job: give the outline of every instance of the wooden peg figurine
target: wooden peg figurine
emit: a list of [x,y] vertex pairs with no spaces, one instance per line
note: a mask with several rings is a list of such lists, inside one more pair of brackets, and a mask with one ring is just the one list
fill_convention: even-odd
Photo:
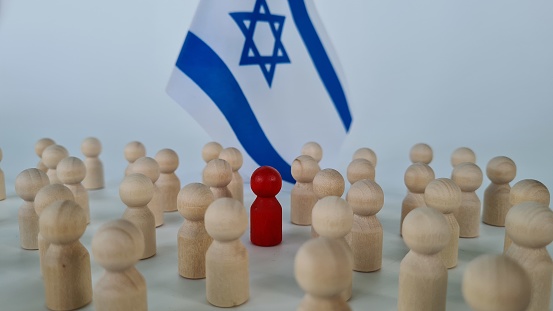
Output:
[[252,190],[257,197],[251,205],[250,214],[250,241],[255,245],[268,247],[277,245],[282,242],[282,208],[275,196],[280,192],[282,185],[282,179],[280,173],[272,167],[268,166],[261,166],[252,173],[250,184]]
[[89,190],[93,190],[105,188],[104,187],[105,182],[104,177],[104,170],[102,161],[99,158],[102,148],[101,142],[95,137],[89,137],[82,141],[81,147],[81,151],[85,157],[86,176],[82,183],[85,188]]
[[311,215],[312,209],[318,198],[313,189],[313,180],[315,176],[320,170],[318,163],[311,157],[306,155],[298,156],[292,163],[291,168],[291,173],[296,182],[291,191],[290,215],[292,224],[303,225],[311,225]]
[[209,142],[203,146],[202,151],[202,158],[205,162],[206,164],[211,160],[219,158],[219,155],[223,148],[218,142]]
[[461,190],[451,179],[443,178],[439,178],[429,183],[425,190],[425,194],[424,195],[426,204],[428,207],[436,209],[444,215],[447,221],[450,232],[450,241],[440,254],[444,262],[445,266],[449,269],[457,266],[458,256],[459,230],[459,226],[454,214],[459,208],[461,204]]
[[408,167],[404,175],[404,182],[408,190],[407,194],[402,203],[400,227],[400,235],[402,235],[402,225],[405,217],[414,209],[418,207],[425,206],[424,193],[426,187],[431,181],[435,179],[435,175],[433,169],[426,164],[419,162],[420,163],[415,163]]
[[23,249],[34,250],[38,249],[39,218],[34,208],[34,201],[37,194],[41,188],[49,184],[48,176],[40,170],[35,168],[31,168],[23,171],[16,177],[15,186],[16,193],[24,200],[18,211],[18,216],[20,239],[20,245]]
[[232,171],[232,178],[230,183],[228,186],[233,198],[237,199],[239,201],[243,204],[244,200],[244,183],[239,171],[243,164],[243,157],[240,151],[234,147],[230,147],[222,150],[219,155],[219,159],[222,159],[226,161],[230,164]]
[[[315,176],[313,182],[313,190],[319,200],[327,196],[335,196],[340,197],[343,195],[345,188],[345,183],[344,179],[341,174],[337,171],[333,169],[328,168],[319,171]],[[318,237],[318,235],[314,227],[312,225],[311,230],[311,235],[313,238]]]
[[427,207],[418,207],[407,215],[403,223],[403,239],[410,250],[401,262],[399,273],[398,311],[422,310],[429,311],[446,311],[446,300],[448,272],[439,253],[449,244],[450,234],[449,225],[443,215],[435,209]]
[[528,201],[520,203],[512,207],[508,213],[505,222],[506,232],[512,240],[512,244],[505,254],[521,265],[529,277],[531,285],[531,296],[530,303],[526,311],[538,311],[550,309],[550,304],[552,284],[553,262],[546,248],[553,240],[553,213],[548,206],[535,202]]
[[489,161],[486,169],[486,173],[491,182],[484,192],[482,221],[487,224],[501,227],[505,226],[505,218],[512,205],[509,200],[511,186],[508,184],[516,177],[516,165],[510,158],[503,156],[493,158]]
[[90,223],[90,213],[88,192],[82,184],[86,174],[86,168],[84,163],[79,159],[75,157],[67,157],[60,161],[57,167],[57,174],[60,181],[74,193],[75,200],[84,211],[87,218],[87,224]]
[[377,162],[377,158],[376,154],[372,149],[364,147],[365,148],[360,148],[355,151],[352,157],[352,160],[359,159],[365,159],[371,162],[376,169]]
[[[518,182],[511,188],[510,195],[510,202],[512,206],[516,205],[523,202],[536,202],[541,203],[547,206],[551,205],[550,204],[550,195],[549,191],[546,186],[542,183],[536,180],[530,179],[525,179]],[[504,254],[507,250],[512,242],[505,231],[504,248]]]
[[178,155],[173,149],[162,149],[155,155],[155,159],[159,166],[160,170],[160,175],[156,182],[158,188],[160,193],[160,200],[164,210],[164,212],[171,212],[177,210],[177,196],[180,190],[181,186],[180,180],[175,173],[179,165],[179,160]]
[[[2,169],[0,167],[0,201],[1,201],[6,199],[6,195],[5,178],[4,173]],[[0,162],[2,161],[3,157],[2,149],[0,147]]]
[[177,204],[179,212],[185,219],[178,232],[178,268],[180,276],[191,279],[200,279],[206,277],[205,262],[205,256],[208,249],[213,240],[206,231],[204,220],[205,213],[208,207],[214,200],[214,196],[208,186],[200,183],[191,183],[182,188],[179,193],[177,199]]
[[125,158],[128,162],[129,163],[125,171],[125,176],[126,176],[132,173],[131,171],[131,167],[134,162],[138,159],[146,156],[146,149],[144,145],[140,142],[138,141],[132,141],[125,146],[124,150],[124,154]]
[[132,223],[123,219],[118,219],[104,224],[97,231],[92,240],[92,252],[94,260],[106,270],[94,287],[94,292],[93,296],[95,309],[99,311],[111,311],[126,310],[147,311],[147,293],[146,282],[143,276],[135,267],[144,250],[144,242],[141,231]]
[[346,237],[347,242],[351,248],[353,255],[353,270],[363,272],[373,272],[381,269],[382,263],[383,229],[381,224],[376,215],[382,209],[384,202],[384,194],[382,188],[375,182],[368,179],[364,179],[354,183],[349,190],[346,197],[348,203],[352,208],[354,214],[352,230]]
[[318,163],[320,162],[323,156],[323,152],[322,148],[318,143],[314,142],[307,142],[302,146],[301,153],[303,155],[307,155],[312,157]]
[[51,145],[44,149],[42,156],[42,160],[48,169],[47,174],[49,178],[51,184],[63,184],[59,179],[57,175],[57,166],[60,161],[65,158],[69,156],[68,152],[63,146],[59,145]]
[[44,209],[40,218],[40,231],[44,237],[50,244],[43,260],[43,278],[47,308],[51,310],[74,310],[86,305],[92,301],[92,288],[90,258],[87,250],[79,240],[86,228],[86,216],[82,208],[73,201],[68,200],[64,201],[56,201]]
[[335,239],[321,237],[316,239],[312,239],[303,244],[297,252],[294,263],[294,272],[296,280],[299,285],[306,293],[297,310],[300,311],[350,311],[351,309],[348,304],[341,296],[344,291],[351,285],[352,269],[352,264],[351,259],[347,254],[346,246]]
[[454,151],[451,156],[451,163],[452,167],[454,167],[461,163],[468,162],[476,164],[476,156],[473,150],[469,148],[465,147],[461,147],[454,150]]
[[419,163],[430,164],[433,158],[433,151],[431,147],[427,144],[423,143],[417,143],[411,148],[410,153],[410,159],[412,163]]
[[365,159],[356,159],[351,161],[347,168],[347,178],[351,185],[360,180],[366,179],[375,180],[375,169],[372,163]]
[[240,240],[248,225],[248,218],[246,210],[240,202],[231,198],[219,198],[209,205],[205,215],[205,228],[213,240],[206,254],[206,296],[209,303],[218,307],[233,307],[245,303],[249,298],[249,258],[247,250]]
[[130,174],[124,178],[119,188],[119,194],[122,201],[128,207],[123,214],[122,218],[128,220],[138,227],[142,233],[144,241],[144,251],[140,259],[145,259],[154,256],[156,252],[156,242],[155,219],[153,214],[147,205],[152,199],[154,192],[154,186],[151,179],[141,174]]
[[451,179],[458,185],[462,192],[461,206],[459,208],[454,214],[460,228],[459,236],[462,238],[473,238],[478,236],[479,234],[481,207],[481,202],[476,193],[474,192],[481,186],[483,179],[483,174],[481,170],[476,164],[469,162],[463,162],[456,165],[453,170]]
[[38,140],[35,145],[35,152],[39,158],[40,159],[38,163],[37,164],[36,168],[41,170],[47,174],[48,168],[43,162],[42,159],[43,152],[48,146],[56,144],[55,143],[55,141],[49,138],[43,138],[39,140]]
[[501,255],[481,255],[469,263],[464,272],[462,282],[462,290],[465,300],[472,310],[477,311],[525,311],[530,301],[531,292],[530,289],[530,281],[526,273],[520,265],[508,257]]
[[164,206],[162,205],[161,192],[156,183],[160,176],[160,168],[156,160],[152,158],[148,157],[143,157],[136,160],[131,167],[130,172],[142,174],[148,177],[152,181],[153,185],[153,196],[149,202],[148,207],[152,212],[154,216],[155,220],[155,226],[158,227],[164,225]]
[[220,159],[214,159],[209,161],[203,171],[203,180],[205,185],[209,186],[214,195],[215,199],[224,197],[231,198],[232,194],[228,187],[232,179],[232,169],[230,165],[227,161]]

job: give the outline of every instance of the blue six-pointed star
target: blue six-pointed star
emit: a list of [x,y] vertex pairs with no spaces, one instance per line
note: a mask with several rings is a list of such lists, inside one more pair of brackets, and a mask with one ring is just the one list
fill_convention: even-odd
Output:
[[[270,13],[266,0],[257,0],[254,7],[253,12],[234,12],[230,14],[241,30],[245,37],[245,43],[243,48],[239,65],[259,65],[264,76],[270,88],[271,87],[275,71],[276,65],[283,63],[290,63],[290,60],[281,41],[281,37],[285,19],[285,16],[275,15]],[[268,24],[275,40],[273,45],[272,55],[261,55],[253,39],[257,23],[263,22]]]

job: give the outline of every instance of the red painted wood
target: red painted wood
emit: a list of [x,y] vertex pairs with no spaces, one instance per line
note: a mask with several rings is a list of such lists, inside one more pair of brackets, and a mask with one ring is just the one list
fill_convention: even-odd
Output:
[[251,205],[250,216],[250,240],[254,245],[263,246],[274,246],[280,244],[282,240],[282,208],[276,197],[282,186],[282,180],[281,176],[277,170],[269,166],[262,166],[255,170],[252,175],[250,183],[252,191],[258,196]]

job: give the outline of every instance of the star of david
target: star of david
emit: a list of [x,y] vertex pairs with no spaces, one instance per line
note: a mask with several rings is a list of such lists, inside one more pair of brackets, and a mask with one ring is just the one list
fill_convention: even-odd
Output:
[[[286,16],[274,15],[270,13],[266,0],[257,0],[254,7],[253,12],[234,12],[230,14],[239,27],[245,37],[245,43],[243,48],[239,65],[241,66],[248,65],[259,65],[260,68],[269,86],[271,86],[275,72],[276,65],[283,63],[290,63],[290,60],[282,43],[281,38],[285,17]],[[274,45],[272,51],[272,55],[261,55],[253,39],[257,23],[268,23],[272,34],[274,38]]]

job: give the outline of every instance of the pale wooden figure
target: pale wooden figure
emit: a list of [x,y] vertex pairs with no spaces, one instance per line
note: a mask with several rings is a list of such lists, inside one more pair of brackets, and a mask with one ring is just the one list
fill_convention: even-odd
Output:
[[481,170],[476,164],[469,162],[463,162],[456,165],[453,170],[451,178],[459,187],[462,190],[461,205],[454,215],[457,220],[460,229],[459,233],[459,237],[464,238],[473,238],[479,236],[481,208],[481,202],[475,191],[481,186],[483,179],[483,174]]
[[528,276],[522,267],[513,260],[508,257],[501,255],[481,255],[468,264],[463,275],[462,284],[462,290],[465,300],[472,310],[477,311],[525,311],[530,301],[531,293],[530,289],[531,285]]
[[454,151],[451,156],[451,163],[452,167],[458,166],[457,165],[465,162],[476,163],[476,156],[473,150],[467,147],[461,147],[454,150]]
[[322,148],[318,143],[314,142],[307,142],[302,146],[301,153],[303,155],[307,155],[312,157],[318,163],[320,162],[323,156],[323,152]]
[[352,157],[352,160],[359,159],[365,159],[371,162],[376,169],[377,162],[377,158],[376,154],[373,150],[369,148],[363,147],[364,148],[360,148],[355,151]]
[[[2,169],[0,167],[0,201],[6,199],[6,195],[5,178],[4,173]],[[2,149],[0,147],[0,162],[2,161],[3,157]]]
[[[347,245],[346,236],[352,231],[353,221],[353,211],[350,205],[344,200],[337,196],[328,196],[319,200],[315,205],[312,212],[312,225],[321,237],[336,239],[345,245],[344,249],[350,262],[353,262],[353,256],[352,251],[348,244]],[[343,291],[341,295],[346,301],[350,299],[352,295],[352,283],[350,283],[347,288]],[[353,273],[351,269],[349,273]]]
[[434,209],[420,206],[407,215],[403,224],[403,239],[410,250],[400,263],[399,282],[398,311],[420,310],[429,311],[446,311],[446,300],[448,272],[439,253],[444,249],[449,242],[451,233],[446,219],[441,213]]
[[419,162],[420,163],[415,163],[409,166],[404,175],[404,182],[408,190],[407,194],[402,203],[400,226],[400,235],[402,235],[402,225],[405,217],[414,209],[418,207],[425,206],[424,193],[426,187],[431,181],[435,179],[435,175],[433,169],[426,164]]
[[81,147],[81,151],[85,157],[86,176],[82,183],[85,188],[90,190],[103,189],[105,184],[103,163],[99,158],[102,148],[101,142],[95,137],[89,137],[82,141]]
[[348,304],[341,296],[344,291],[351,285],[352,269],[352,264],[351,259],[347,254],[347,246],[335,239],[322,237],[309,240],[300,247],[296,254],[294,264],[294,271],[296,280],[299,285],[306,293],[297,309],[299,311],[350,311],[351,309]]
[[410,159],[412,163],[418,163],[420,162],[426,164],[430,164],[433,158],[433,151],[431,147],[427,144],[423,143],[417,143],[411,148],[410,153]]
[[313,180],[315,176],[320,170],[318,163],[311,157],[306,155],[301,155],[292,162],[291,169],[291,173],[296,182],[291,191],[290,212],[291,222],[294,224],[308,226],[306,225],[311,225],[311,217],[312,209],[318,199],[318,198],[313,189]]
[[[330,196],[335,196],[340,197],[343,195],[345,188],[345,182],[343,176],[337,171],[329,168],[318,171],[313,180],[313,190],[318,199],[319,200],[325,197]],[[311,230],[311,236],[314,238],[319,236],[314,227],[312,225]]]
[[350,162],[347,168],[347,178],[350,184],[351,185],[360,180],[366,179],[375,180],[375,168],[371,162],[365,159],[355,159]]
[[51,310],[74,310],[86,305],[92,301],[92,284],[90,258],[88,251],[79,240],[86,228],[86,216],[82,208],[75,201],[68,200],[64,201],[56,201],[44,209],[40,218],[40,231],[44,237],[50,244],[43,259],[43,281],[47,308]]
[[18,211],[18,216],[20,239],[20,245],[23,249],[34,250],[38,249],[39,218],[34,208],[34,201],[37,194],[41,188],[49,184],[48,176],[41,170],[34,168],[23,170],[16,178],[15,183],[15,190],[19,197],[24,200]]
[[57,166],[60,161],[65,158],[69,156],[68,152],[63,146],[59,145],[51,145],[44,149],[42,156],[42,160],[48,169],[47,174],[49,178],[51,184],[63,184],[59,179],[57,175]]
[[486,173],[491,182],[491,184],[485,189],[483,201],[483,210],[482,221],[487,224],[501,227],[505,226],[505,218],[509,210],[512,206],[509,199],[511,186],[508,184],[516,177],[516,165],[510,158],[503,156],[492,158],[487,164]]
[[141,174],[130,174],[124,178],[119,188],[119,194],[122,201],[128,207],[123,214],[122,218],[128,220],[138,227],[142,233],[144,241],[144,251],[140,259],[150,258],[156,254],[156,240],[155,219],[153,214],[147,205],[152,199],[154,192],[154,186],[151,179]]
[[243,179],[238,170],[243,166],[243,157],[240,151],[234,147],[230,147],[222,150],[219,155],[219,159],[223,159],[229,163],[232,169],[232,179],[228,187],[233,197],[239,201],[243,204],[244,202],[244,184]]
[[208,186],[200,183],[191,183],[182,188],[178,194],[177,203],[178,209],[180,213],[185,219],[178,232],[177,238],[178,246],[178,270],[180,276],[191,279],[200,279],[206,277],[205,259],[206,253],[213,239],[210,237],[205,228],[204,216],[208,207],[214,200],[214,196]]
[[73,192],[75,198],[75,202],[79,204],[84,211],[87,218],[87,224],[90,223],[90,214],[88,190],[81,184],[84,179],[86,174],[86,168],[84,162],[75,157],[67,157],[60,161],[57,167],[57,174],[60,181]]
[[145,145],[138,141],[132,141],[127,144],[124,149],[124,155],[125,159],[129,162],[125,170],[125,176],[126,176],[132,173],[131,170],[132,164],[138,159],[146,156],[146,150]]
[[226,197],[227,198],[232,198],[232,194],[228,187],[232,179],[233,174],[232,169],[230,165],[227,161],[220,159],[214,159],[209,161],[203,171],[203,180],[205,185],[209,186],[214,195],[215,199]]
[[525,311],[536,311],[549,310],[552,286],[553,266],[553,262],[546,248],[553,240],[553,212],[545,205],[535,202],[522,202],[512,207],[507,215],[505,223],[507,233],[512,240],[512,243],[505,254],[521,265],[528,275],[531,283],[531,297],[530,304]]
[[156,183],[160,176],[160,167],[156,160],[152,158],[148,157],[143,157],[136,160],[131,167],[130,173],[137,173],[142,174],[148,177],[152,181],[153,185],[153,196],[149,202],[148,207],[152,212],[154,216],[155,220],[155,226],[158,227],[164,225],[164,208],[163,204],[162,197],[160,190]]
[[209,142],[203,146],[202,151],[202,158],[205,162],[206,164],[211,160],[219,158],[219,154],[223,149],[222,145],[217,142],[212,141],[214,142]]
[[55,141],[49,138],[43,138],[39,140],[38,140],[35,145],[35,152],[40,159],[38,163],[37,164],[36,168],[41,170],[47,174],[48,168],[44,163],[43,164],[42,157],[44,149],[51,145],[55,145]]
[[160,175],[156,183],[156,184],[160,191],[160,200],[164,210],[164,212],[171,212],[177,210],[177,196],[181,187],[181,182],[175,172],[179,165],[179,160],[178,155],[173,149],[162,149],[155,155],[155,159],[159,165],[160,171]]
[[218,307],[233,307],[245,303],[249,298],[249,256],[247,250],[240,240],[248,226],[248,218],[245,206],[233,198],[219,198],[210,204],[205,214],[205,228],[213,240],[206,253],[206,298],[209,303]]
[[346,198],[354,213],[352,231],[345,237],[353,253],[353,270],[363,272],[373,272],[381,269],[382,265],[383,229],[382,225],[376,215],[382,209],[384,202],[384,194],[382,188],[375,182],[369,179],[365,179],[356,182],[351,186],[347,194]]
[[[43,187],[38,191],[35,197],[34,203],[34,207],[35,211],[40,219],[42,212],[46,207],[57,201],[71,200],[74,201],[75,197],[69,188],[61,184],[51,184]],[[43,259],[49,246],[49,242],[43,237],[39,230],[37,241],[38,241],[39,258],[41,275],[43,274]]]
[[98,229],[93,238],[91,247],[94,260],[106,270],[94,287],[93,301],[95,309],[99,311],[117,311],[122,310],[147,311],[147,291],[145,278],[135,267],[144,250],[144,242],[141,231],[132,223],[123,219],[118,219],[104,224]]
[[429,183],[425,190],[425,199],[426,205],[439,211],[444,215],[448,223],[450,232],[450,239],[448,245],[444,248],[440,254],[444,262],[445,266],[449,269],[454,268],[458,263],[459,225],[454,215],[461,205],[462,194],[461,190],[451,179],[443,178],[439,178]]
[[[511,188],[510,195],[510,202],[512,206],[516,205],[520,203],[529,201],[541,203],[547,206],[551,205],[550,204],[550,194],[548,188],[542,183],[536,180],[530,179],[525,179],[518,182]],[[512,242],[505,231],[504,248],[504,252],[506,252]]]

